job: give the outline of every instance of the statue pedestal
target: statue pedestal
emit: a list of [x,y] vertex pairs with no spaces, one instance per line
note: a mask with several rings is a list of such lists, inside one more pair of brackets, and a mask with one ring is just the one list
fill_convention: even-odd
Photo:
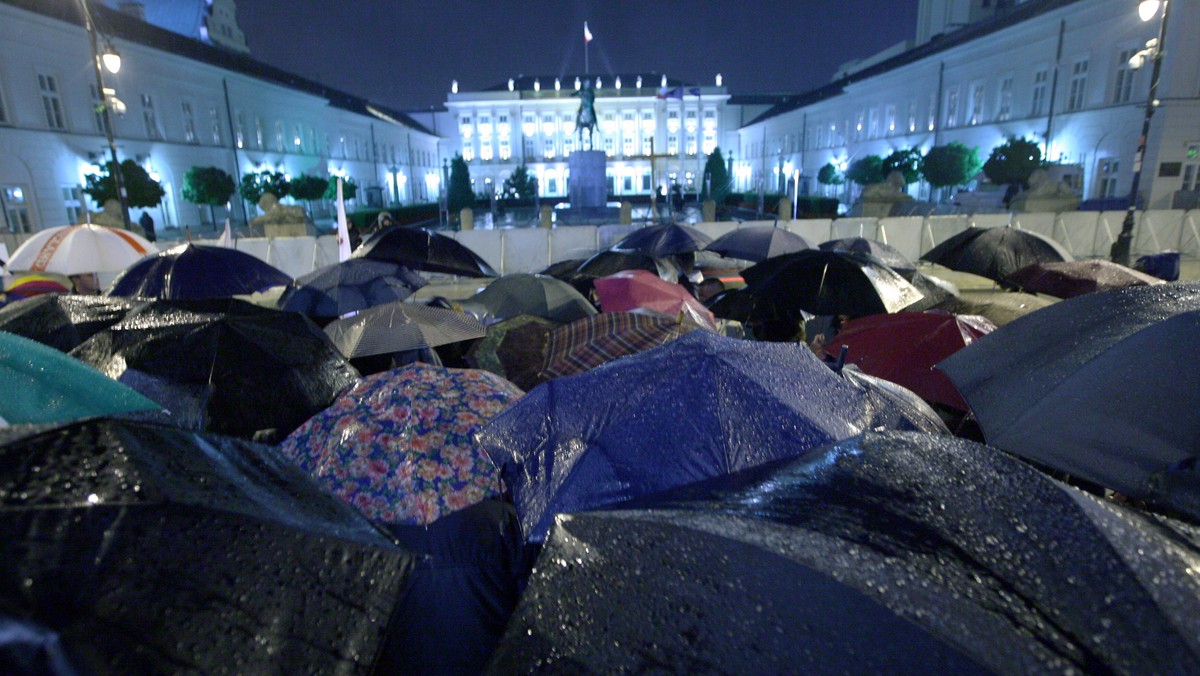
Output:
[[568,156],[569,175],[569,200],[572,209],[582,209],[603,208],[607,202],[606,156],[603,151],[591,150],[587,151],[574,151]]
[[1056,213],[1079,210],[1080,198],[1076,196],[1030,196],[1023,199],[1019,196],[1011,201],[1011,209],[1016,212],[1035,212]]
[[304,237],[309,234],[307,224],[303,223],[269,223],[263,225],[264,237],[271,238]]
[[886,201],[864,200],[861,203],[861,217],[884,218],[889,217],[898,201]]

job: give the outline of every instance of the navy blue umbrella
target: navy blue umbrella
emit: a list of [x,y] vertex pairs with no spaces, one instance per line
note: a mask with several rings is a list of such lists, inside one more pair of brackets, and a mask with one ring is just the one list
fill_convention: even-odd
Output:
[[808,240],[783,228],[768,226],[750,226],[734,230],[721,236],[706,246],[704,250],[718,253],[722,256],[758,262],[768,258],[788,253],[814,248]]
[[147,257],[123,271],[114,281],[106,295],[171,300],[190,300],[219,298],[251,294],[272,287],[292,283],[291,277],[256,257],[238,250],[224,247],[186,243]]
[[476,253],[451,237],[435,232],[402,226],[392,226],[373,234],[354,251],[353,257],[390,261],[418,270],[474,277],[495,277],[499,274]]
[[1200,584],[1195,577],[1195,529],[1167,518],[1153,517],[1069,487],[996,450],[950,436],[871,432],[792,460],[785,460],[613,508],[561,517],[548,537],[529,585],[492,660],[492,673],[813,673],[1196,673],[1200,668]]
[[297,279],[280,300],[280,308],[287,311],[301,312],[315,317],[334,318],[353,312],[392,302],[402,301],[427,284],[424,278],[407,267],[398,263],[361,258],[352,258],[346,261],[323,267]]
[[661,257],[684,254],[701,250],[712,243],[712,239],[698,230],[689,226],[674,224],[662,224],[649,226],[635,230],[612,246],[611,250],[638,252],[654,257]]
[[501,469],[519,512],[527,539],[542,540],[555,514],[600,506],[794,455],[878,426],[890,428],[898,419],[887,420],[875,395],[835,374],[804,345],[735,340],[706,331],[693,331],[665,346],[613,361],[577,376],[555,379],[533,389],[482,429],[480,441]]

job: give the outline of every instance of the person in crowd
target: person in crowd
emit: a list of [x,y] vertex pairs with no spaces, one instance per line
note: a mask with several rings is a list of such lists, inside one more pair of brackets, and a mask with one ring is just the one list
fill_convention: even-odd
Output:
[[148,211],[144,211],[139,220],[139,225],[142,227],[146,240],[152,242],[156,242],[157,239],[154,220]]
[[703,279],[696,289],[696,295],[697,299],[706,304],[713,297],[725,291],[725,285],[719,278],[711,277]]
[[69,277],[74,289],[74,293],[84,295],[98,295],[101,291],[98,278],[95,273],[80,273]]

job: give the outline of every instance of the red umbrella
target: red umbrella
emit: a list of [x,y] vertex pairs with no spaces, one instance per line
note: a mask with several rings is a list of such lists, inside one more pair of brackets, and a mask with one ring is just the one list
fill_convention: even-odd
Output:
[[1070,298],[1087,293],[1131,286],[1156,285],[1165,281],[1130,268],[1102,259],[1056,262],[1033,263],[1008,275],[1007,280],[1025,291],[1043,293],[1060,298]]
[[856,364],[863,372],[898,384],[914,392],[927,401],[966,411],[969,407],[949,378],[934,368],[935,364],[997,327],[989,319],[976,315],[957,315],[936,311],[872,315],[847,321],[837,335],[825,348],[827,354],[837,358],[843,345],[849,346],[845,362]]
[[596,292],[603,312],[626,312],[641,308],[655,311],[670,316],[684,315],[702,325],[715,328],[715,319],[712,313],[698,300],[679,284],[665,281],[655,275],[644,270],[627,270],[594,280]]

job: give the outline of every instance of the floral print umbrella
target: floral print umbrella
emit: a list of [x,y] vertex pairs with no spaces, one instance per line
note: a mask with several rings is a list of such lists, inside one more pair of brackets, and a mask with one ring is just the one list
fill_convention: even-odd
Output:
[[370,519],[387,523],[426,525],[455,511],[500,494],[499,471],[473,438],[478,429],[523,394],[519,388],[495,374],[478,370],[445,368],[418,363],[367,377],[336,399],[332,405],[303,424],[281,444],[281,451],[330,491],[361,510]]

